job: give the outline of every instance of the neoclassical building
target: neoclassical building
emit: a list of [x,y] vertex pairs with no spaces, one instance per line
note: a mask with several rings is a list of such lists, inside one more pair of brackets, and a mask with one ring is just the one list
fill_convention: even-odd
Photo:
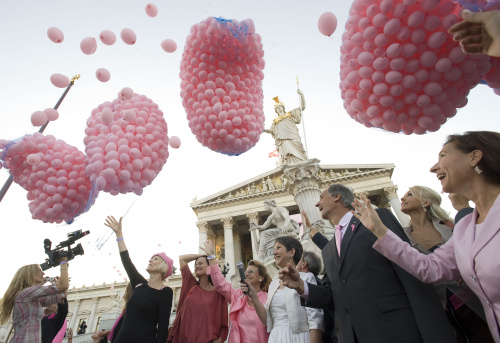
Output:
[[298,162],[279,167],[202,199],[193,201],[190,206],[198,217],[199,240],[200,246],[209,238],[216,242],[217,258],[228,264],[230,269],[226,278],[236,283],[236,263],[241,260],[245,263],[258,255],[259,247],[259,231],[251,228],[251,223],[262,224],[270,213],[264,209],[263,202],[269,199],[275,200],[276,205],[287,208],[291,215],[298,214],[303,210],[307,212],[312,222],[321,219],[319,211],[314,206],[319,199],[320,191],[333,183],[341,183],[352,188],[356,196],[366,195],[377,207],[391,208],[404,227],[410,219],[400,211],[400,203],[397,193],[397,187],[391,180],[395,164],[341,164],[327,165],[319,164],[319,160],[311,159],[306,161]]

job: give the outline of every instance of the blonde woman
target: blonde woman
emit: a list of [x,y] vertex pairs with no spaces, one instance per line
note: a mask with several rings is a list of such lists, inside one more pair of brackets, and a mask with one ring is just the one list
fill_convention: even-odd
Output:
[[401,211],[409,216],[411,220],[408,227],[404,228],[412,246],[421,252],[425,253],[429,253],[448,241],[451,237],[454,224],[446,211],[440,206],[441,202],[441,196],[435,191],[427,187],[421,186],[412,186],[401,199]]
[[43,316],[43,307],[59,302],[64,297],[64,291],[68,289],[69,285],[68,274],[68,263],[65,257],[60,262],[61,273],[59,282],[55,285],[43,286],[45,282],[44,274],[39,265],[35,264],[23,266],[16,273],[2,299],[0,305],[0,325],[6,324],[12,314],[14,334],[11,343],[41,343],[41,320]]
[[122,228],[122,217],[118,222],[113,216],[108,216],[106,220],[105,225],[109,227],[115,232],[121,259],[130,281],[134,290],[132,295],[128,301],[126,307],[126,314],[124,318],[123,324],[114,342],[119,343],[161,343],[166,342],[168,334],[168,327],[173,295],[172,289],[164,285],[163,280],[170,276],[173,270],[173,261],[163,252],[155,254],[150,258],[149,263],[146,269],[149,275],[149,280],[145,279],[137,270],[130,259],[123,235]]

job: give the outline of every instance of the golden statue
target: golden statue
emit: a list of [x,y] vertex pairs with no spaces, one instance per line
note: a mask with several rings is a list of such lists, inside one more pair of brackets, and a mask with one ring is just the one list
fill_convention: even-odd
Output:
[[289,112],[285,112],[285,107],[278,97],[273,98],[276,103],[274,106],[275,112],[279,115],[274,119],[270,129],[265,129],[264,132],[271,134],[275,140],[275,142],[282,164],[286,164],[301,161],[307,160],[306,152],[302,144],[297,125],[301,123],[302,112],[305,108],[305,101],[303,93],[298,88],[297,91],[300,97],[300,107],[294,109]]

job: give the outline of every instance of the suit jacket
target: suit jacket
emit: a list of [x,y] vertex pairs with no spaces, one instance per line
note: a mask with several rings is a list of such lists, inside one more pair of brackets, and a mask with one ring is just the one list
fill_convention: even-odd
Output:
[[455,280],[461,277],[481,301],[492,336],[496,342],[500,342],[500,260],[499,256],[500,242],[500,197],[499,195],[484,221],[479,228],[476,227],[477,215],[476,209],[469,215],[465,217],[456,224],[452,238],[444,245],[429,255],[420,254],[402,242],[389,232],[373,246],[376,249],[411,273],[422,281],[431,283]]
[[[422,342],[429,343],[456,342],[433,286],[423,284],[373,249],[370,248],[376,240],[375,236],[361,224],[357,218],[353,217],[347,228],[341,243],[341,253],[339,258],[334,238],[325,246],[322,252],[325,270],[328,276],[322,288],[309,284],[309,295],[306,306],[335,308],[335,315],[338,320],[341,335],[340,340],[344,343],[355,343],[355,334],[359,342],[366,343],[393,342]],[[408,241],[402,228],[391,212],[386,209],[376,209],[385,225],[395,232],[402,239]]]

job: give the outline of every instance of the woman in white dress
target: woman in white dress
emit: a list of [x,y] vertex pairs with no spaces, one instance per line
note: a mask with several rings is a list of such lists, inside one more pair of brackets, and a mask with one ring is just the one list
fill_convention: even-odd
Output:
[[[323,311],[318,309],[308,308],[301,306],[299,295],[293,290],[282,285],[280,280],[276,277],[271,283],[269,287],[268,298],[265,305],[261,304],[254,289],[249,285],[241,285],[243,291],[249,290],[250,294],[250,298],[254,304],[257,313],[260,319],[270,333],[269,343],[317,343],[321,342],[322,336],[324,330]],[[276,265],[280,268],[286,267],[288,264],[295,267],[300,260],[303,252],[301,243],[295,238],[288,236],[278,236],[275,241],[274,251],[273,255],[276,261]],[[300,273],[301,278],[306,282],[317,284],[312,274]]]

